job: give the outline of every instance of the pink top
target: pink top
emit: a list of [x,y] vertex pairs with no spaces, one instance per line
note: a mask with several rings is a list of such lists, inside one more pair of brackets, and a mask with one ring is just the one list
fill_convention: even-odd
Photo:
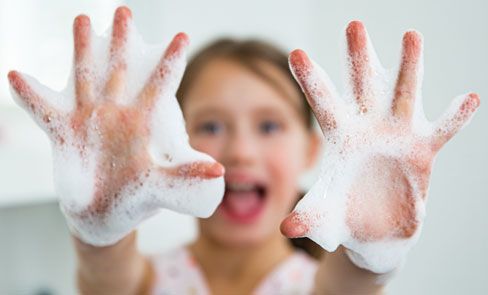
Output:
[[[152,261],[156,271],[156,282],[152,293],[162,295],[210,294],[201,270],[196,261],[186,247],[181,247],[163,254],[152,257]],[[294,254],[281,263],[264,279],[253,293],[257,295],[262,294],[310,294],[312,290],[315,275],[317,268],[317,263],[305,253],[297,250]]]

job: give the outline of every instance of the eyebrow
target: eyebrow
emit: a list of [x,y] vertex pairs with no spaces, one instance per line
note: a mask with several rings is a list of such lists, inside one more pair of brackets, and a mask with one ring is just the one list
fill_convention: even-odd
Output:
[[224,113],[220,108],[216,107],[205,107],[205,108],[198,110],[195,111],[192,115],[197,118],[205,116],[216,115],[221,115],[219,114],[225,115],[225,111]]
[[[258,108],[255,112],[259,114],[259,115],[264,114],[269,114],[274,115],[283,116],[286,118],[290,117],[282,111],[277,110],[276,108],[268,107],[261,107],[263,108]],[[294,109],[293,112],[295,112]]]
[[[298,115],[294,107],[290,114],[286,114],[286,113],[271,106],[261,106],[252,110],[252,114],[256,114],[260,116],[264,114],[270,114],[274,116],[282,116],[286,119],[293,115]],[[213,107],[206,107],[200,110],[197,110],[191,115],[197,119],[208,116],[221,116],[230,117],[227,113],[218,107],[211,106]]]

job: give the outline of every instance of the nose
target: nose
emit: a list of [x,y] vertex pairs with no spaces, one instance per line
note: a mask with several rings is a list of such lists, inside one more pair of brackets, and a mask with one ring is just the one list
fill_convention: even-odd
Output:
[[235,166],[249,166],[253,165],[256,161],[259,155],[258,150],[259,150],[258,143],[254,137],[251,130],[242,126],[232,131],[225,145],[224,151],[223,164],[230,167]]

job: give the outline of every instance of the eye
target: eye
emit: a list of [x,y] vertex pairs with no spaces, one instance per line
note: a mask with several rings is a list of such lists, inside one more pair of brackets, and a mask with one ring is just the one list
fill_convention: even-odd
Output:
[[281,130],[281,124],[275,121],[271,120],[266,120],[262,122],[261,122],[259,126],[260,131],[264,134],[271,134]]
[[215,121],[206,121],[208,122],[204,122],[197,127],[197,132],[200,133],[211,135],[215,135],[222,131],[223,128],[220,123],[219,123]]

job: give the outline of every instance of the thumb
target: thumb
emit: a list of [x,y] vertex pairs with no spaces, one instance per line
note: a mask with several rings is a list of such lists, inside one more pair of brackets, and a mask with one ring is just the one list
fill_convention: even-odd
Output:
[[298,212],[292,212],[281,222],[280,229],[281,233],[285,236],[289,238],[297,238],[302,237],[306,235],[309,229],[309,227],[300,216]]
[[223,176],[225,172],[224,167],[220,163],[216,162],[198,161],[199,162],[194,162],[180,165],[169,169],[165,169],[166,174],[173,176],[181,177],[186,178],[193,178],[197,177],[206,179],[217,178]]

